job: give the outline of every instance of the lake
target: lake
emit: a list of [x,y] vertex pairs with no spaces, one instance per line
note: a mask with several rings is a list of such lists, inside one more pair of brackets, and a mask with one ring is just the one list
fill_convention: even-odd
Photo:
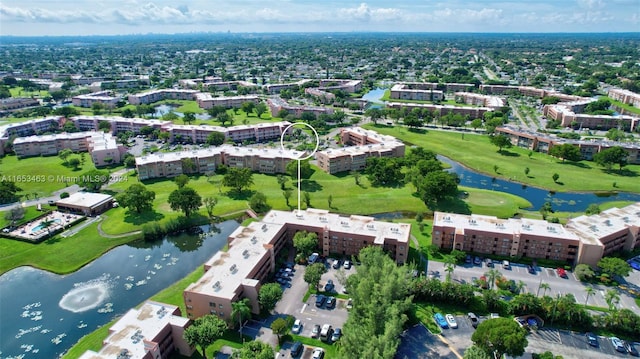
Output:
[[0,276],[0,358],[56,358],[70,348],[82,337],[127,311],[193,271],[224,246],[227,238],[240,224],[235,221],[227,221],[213,226],[201,226],[205,234],[201,235],[182,234],[168,237],[160,241],[150,242],[138,241],[115,248],[76,272],[62,276],[29,267],[16,268]]
[[386,90],[385,88],[378,88],[371,90],[364,95],[363,94],[362,99],[367,101],[371,103],[382,104],[383,104],[383,101],[379,100],[383,97]]

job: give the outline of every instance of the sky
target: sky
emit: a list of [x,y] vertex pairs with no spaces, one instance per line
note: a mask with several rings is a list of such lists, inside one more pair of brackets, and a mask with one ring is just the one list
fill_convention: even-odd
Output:
[[13,0],[0,0],[0,35],[28,36],[158,34],[202,32],[452,32],[543,32],[640,32],[640,0],[383,0],[353,1],[313,0]]

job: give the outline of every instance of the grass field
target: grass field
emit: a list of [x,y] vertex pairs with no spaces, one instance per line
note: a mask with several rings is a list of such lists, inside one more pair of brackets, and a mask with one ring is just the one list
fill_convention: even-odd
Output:
[[19,87],[13,87],[9,89],[9,93],[10,92],[12,97],[39,97],[43,98],[48,96],[50,95],[49,91],[45,90],[28,91],[27,89],[26,92],[23,88],[18,86]]
[[[459,162],[472,169],[489,175],[509,179],[558,192],[581,191],[617,191],[640,192],[640,165],[627,165],[624,176],[615,170],[608,173],[592,161],[569,162],[563,163],[559,160],[545,154],[534,152],[529,159],[529,150],[516,147],[503,150],[503,154],[498,153],[497,148],[489,142],[488,136],[466,133],[463,139],[460,133],[431,130],[419,132],[414,132],[402,127],[393,127],[369,124],[364,126],[379,132],[396,137],[410,144],[424,147]],[[552,173],[557,173],[561,176],[556,184],[553,180]],[[525,177],[524,170],[528,166],[530,170],[529,175]],[[498,166],[498,174],[494,170],[494,166]]]

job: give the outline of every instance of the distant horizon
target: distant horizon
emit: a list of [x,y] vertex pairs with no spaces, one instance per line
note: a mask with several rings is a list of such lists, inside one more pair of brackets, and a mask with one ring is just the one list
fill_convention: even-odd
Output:
[[436,0],[432,1],[398,0],[391,2],[380,0],[274,0],[268,2],[256,0],[218,0],[214,2],[205,0],[112,0],[108,1],[44,0],[3,0],[0,4],[0,36],[32,37],[49,36],[113,36],[135,34],[224,33],[228,31],[234,33],[323,33],[330,28],[331,32],[362,33],[373,32],[410,33],[634,33],[640,31],[640,0],[539,0],[533,3],[509,0]]

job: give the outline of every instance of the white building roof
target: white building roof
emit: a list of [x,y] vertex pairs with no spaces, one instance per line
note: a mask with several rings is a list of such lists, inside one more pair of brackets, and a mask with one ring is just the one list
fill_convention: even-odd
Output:
[[604,211],[599,214],[589,216],[585,215],[572,219],[567,223],[567,227],[577,235],[584,241],[593,244],[601,244],[599,239],[621,231],[631,226],[640,227],[640,202],[621,208],[612,208]]
[[56,201],[56,205],[63,205],[80,207],[91,208],[98,206],[109,200],[113,199],[113,196],[104,194],[97,193],[83,192],[77,192],[72,194],[67,198]]

